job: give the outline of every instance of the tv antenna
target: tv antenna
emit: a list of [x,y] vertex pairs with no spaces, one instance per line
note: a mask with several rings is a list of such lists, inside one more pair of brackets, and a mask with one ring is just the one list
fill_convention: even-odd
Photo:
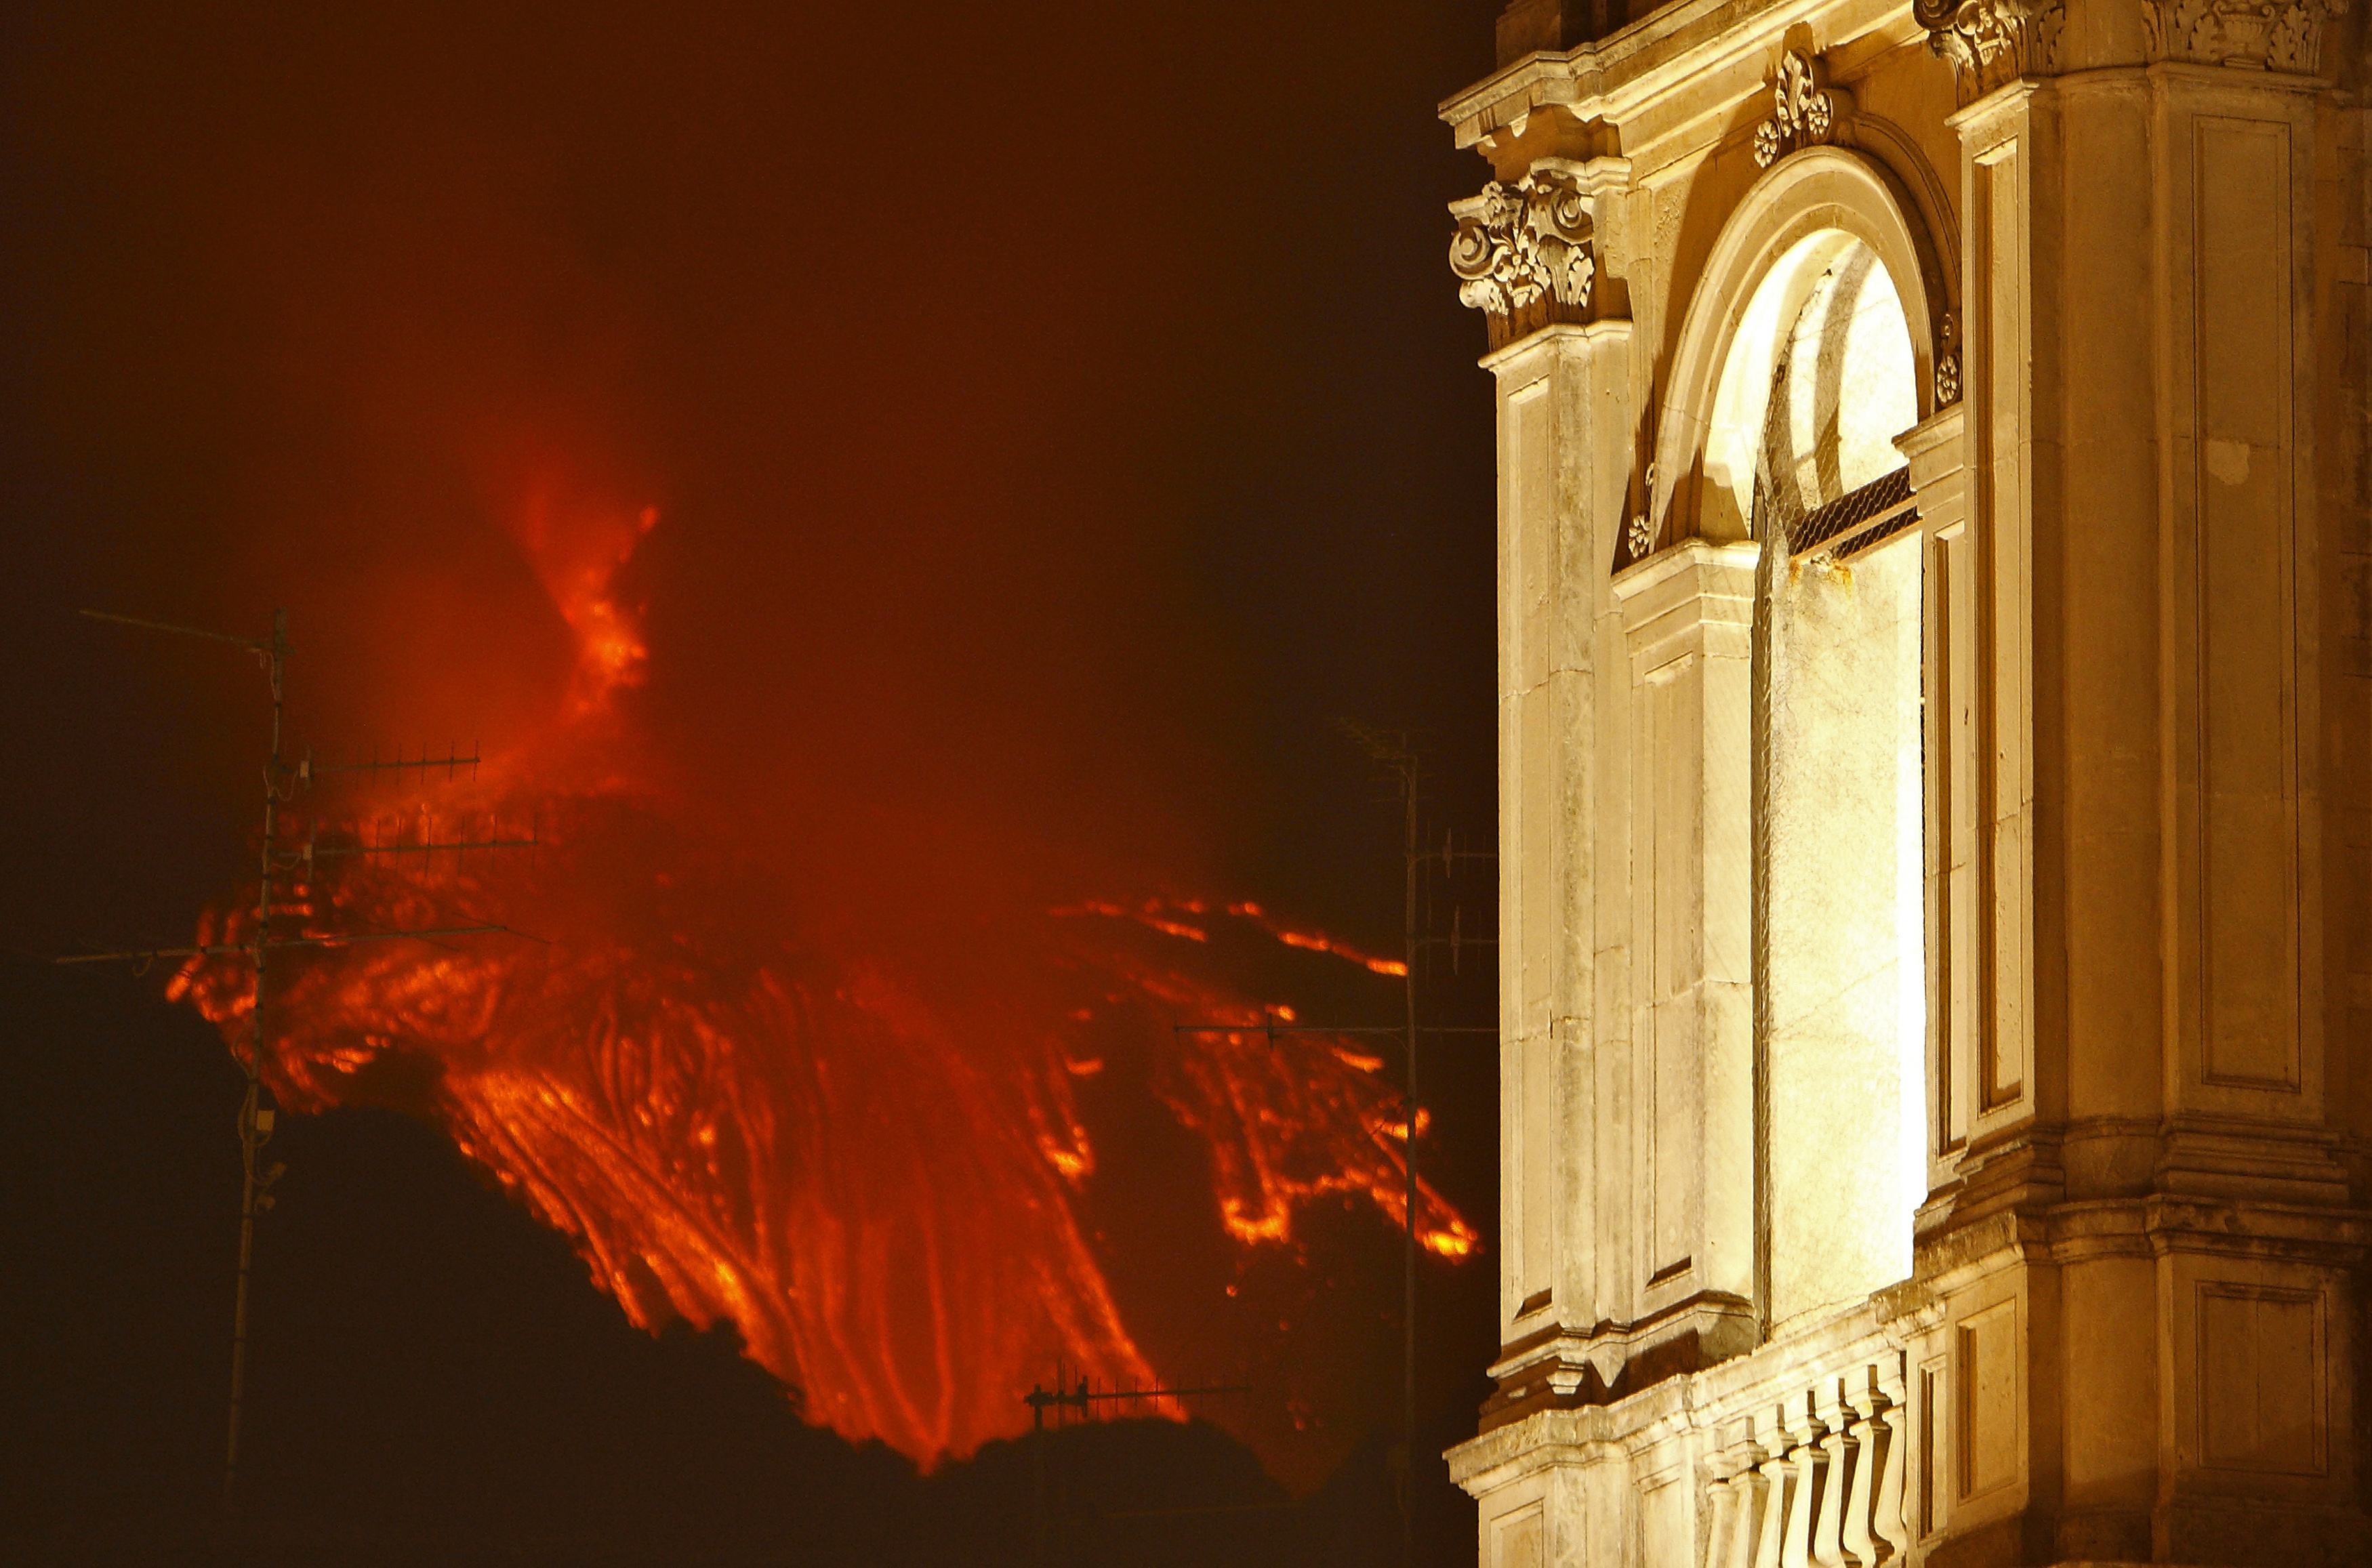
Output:
[[[1053,1425],[1058,1429],[1069,1424],[1069,1411],[1076,1411],[1081,1423],[1097,1419],[1104,1407],[1125,1406],[1124,1414],[1158,1413],[1168,1405],[1202,1398],[1250,1393],[1250,1385],[1096,1388],[1091,1379],[1082,1375],[1074,1385],[1068,1382],[1058,1362],[1052,1388],[1035,1384],[1021,1400],[1032,1411],[1034,1561],[1042,1567],[1051,1562],[1046,1468],[1048,1411],[1054,1411]],[[1242,1511],[1215,1508],[1216,1512]]]
[[308,752],[293,762],[286,754],[285,733],[285,675],[290,649],[285,609],[276,609],[269,634],[259,639],[94,610],[78,612],[94,621],[230,645],[252,655],[266,673],[270,704],[270,749],[264,771],[258,894],[250,939],[68,955],[52,960],[65,966],[129,961],[143,971],[157,958],[246,958],[253,969],[249,1050],[231,1051],[245,1078],[237,1121],[242,1169],[223,1494],[225,1513],[237,1512],[255,1217],[273,1206],[273,1188],[285,1172],[285,1164],[262,1162],[277,1121],[261,1076],[266,1041],[267,976],[273,954],[292,949],[342,947],[365,942],[414,940],[441,945],[444,938],[500,932],[524,935],[503,924],[477,923],[388,931],[325,932],[303,928],[285,934],[274,930],[275,890],[282,877],[300,872],[308,877],[324,859],[532,847],[536,837],[430,842],[321,842],[316,829],[296,848],[283,847],[280,809],[328,774],[378,774],[445,769],[448,780],[481,760],[451,747],[445,757],[367,762],[320,765]]
[[1402,1442],[1393,1459],[1402,1521],[1403,1562],[1413,1568],[1416,1559],[1417,1307],[1421,1244],[1416,1139],[1419,1123],[1419,1042],[1423,1036],[1498,1035],[1496,1026],[1429,1025],[1419,1022],[1418,980],[1432,955],[1446,952],[1451,973],[1460,973],[1465,949],[1495,949],[1495,935],[1467,935],[1461,904],[1450,898],[1447,931],[1436,930],[1436,890],[1469,867],[1496,864],[1495,852],[1460,848],[1454,834],[1446,832],[1437,848],[1425,840],[1421,830],[1422,768],[1418,753],[1407,733],[1384,733],[1343,720],[1340,726],[1393,783],[1401,807],[1404,900],[1401,1023],[1383,1026],[1334,1026],[1302,1023],[1281,1024],[1272,1016],[1253,1024],[1210,1022],[1174,1025],[1176,1034],[1267,1034],[1272,1050],[1283,1035],[1400,1037],[1403,1044],[1401,1146],[1404,1175]]

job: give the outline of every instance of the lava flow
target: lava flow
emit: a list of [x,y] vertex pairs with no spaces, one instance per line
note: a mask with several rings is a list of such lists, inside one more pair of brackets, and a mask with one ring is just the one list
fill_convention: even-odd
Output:
[[[613,696],[639,681],[648,656],[634,615],[611,598],[610,576],[654,519],[648,512],[601,537],[559,540],[531,517],[520,539],[579,645],[578,672],[552,730],[398,835],[470,837],[476,825],[536,822],[531,853],[328,859],[285,890],[286,928],[326,934],[500,923],[538,937],[357,943],[274,959],[262,1071],[275,1097],[297,1111],[378,1103],[429,1116],[536,1217],[564,1233],[636,1325],[733,1323],[750,1356],[797,1390],[806,1414],[854,1440],[879,1438],[927,1467],[1026,1424],[1017,1396],[1060,1361],[1099,1382],[1140,1386],[1187,1369],[1154,1366],[1130,1332],[1082,1207],[1099,1167],[1082,1094],[1119,1065],[1205,1151],[1216,1218],[1238,1249],[1285,1244],[1311,1202],[1364,1201],[1400,1225],[1405,1177],[1400,1101],[1380,1061],[1344,1038],[1270,1030],[1291,1013],[1211,978],[1212,937],[1286,945],[1383,975],[1400,965],[1276,921],[1250,902],[1089,901],[983,931],[976,950],[938,962],[845,945],[798,918],[759,870],[682,826],[623,761]],[[243,960],[193,959],[173,984],[243,1051],[252,1002]],[[1474,1230],[1428,1187],[1421,1191],[1420,1237],[1446,1259],[1475,1250]],[[302,828],[326,845],[361,846],[364,824],[324,819]],[[205,941],[244,940],[250,912],[209,915]],[[1241,1029],[1178,1034],[1174,1018],[1218,1019]]]

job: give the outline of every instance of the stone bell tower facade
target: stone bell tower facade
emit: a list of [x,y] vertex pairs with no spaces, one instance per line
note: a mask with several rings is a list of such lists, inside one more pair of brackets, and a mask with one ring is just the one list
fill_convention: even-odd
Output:
[[1496,1390],[1452,1471],[1478,1501],[1484,1568],[2370,1563],[2366,1255],[2372,1234],[2372,289],[2367,289],[2367,39],[2354,0],[1514,0],[1499,23],[1499,70],[1443,111],[1492,179],[1453,210],[1459,296],[1485,317],[1498,412],[1504,1193]]

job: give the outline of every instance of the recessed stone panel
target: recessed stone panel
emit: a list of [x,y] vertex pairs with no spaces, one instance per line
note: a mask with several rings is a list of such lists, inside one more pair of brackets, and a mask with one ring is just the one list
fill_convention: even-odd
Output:
[[2016,1481],[2019,1471],[2017,1302],[2004,1301],[1967,1317],[1959,1326],[1956,1349],[1956,1444],[1959,1463],[1959,1498],[1977,1498]]
[[2197,273],[2194,321],[2199,425],[2195,446],[2200,714],[2203,1076],[2210,1085],[2294,1092],[2300,1088],[2291,575],[2289,389],[2293,360],[2289,296],[2289,130],[2285,124],[2201,116],[2194,122]]
[[1545,1558],[1542,1511],[1537,1504],[1495,1522],[1493,1534],[1492,1568],[1544,1568]]
[[2321,1475],[2326,1469],[2325,1368],[2321,1295],[2312,1291],[2285,1290],[2203,1281],[2198,1285],[2198,1387],[2201,1463],[2208,1468],[2276,1474]]

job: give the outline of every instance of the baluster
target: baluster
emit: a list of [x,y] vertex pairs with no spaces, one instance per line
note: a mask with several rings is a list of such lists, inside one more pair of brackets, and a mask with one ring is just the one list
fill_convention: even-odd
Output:
[[1768,1454],[1755,1448],[1755,1468],[1738,1474],[1736,1484],[1738,1491],[1738,1531],[1729,1541],[1729,1562],[1726,1568],[1755,1568],[1755,1553],[1762,1545],[1762,1517],[1770,1509],[1770,1483],[1762,1468]]
[[1785,1454],[1791,1442],[1783,1411],[1774,1412],[1767,1455],[1759,1466],[1764,1483],[1753,1568],[1781,1568],[1785,1535],[1785,1522],[1788,1510],[1790,1467]]
[[1827,1430],[1818,1444],[1826,1457],[1824,1483],[1820,1499],[1811,1548],[1812,1562],[1820,1568],[1847,1568],[1848,1562],[1862,1560],[1846,1558],[1843,1543],[1846,1499],[1853,1471],[1848,1463],[1848,1411],[1844,1407],[1841,1380],[1823,1377],[1816,1391],[1817,1417]]
[[1788,1458],[1794,1470],[1779,1568],[1811,1568],[1810,1544],[1827,1458],[1819,1446],[1821,1426],[1811,1410],[1809,1396],[1791,1396],[1788,1411],[1791,1444]]
[[1885,1461],[1885,1425],[1878,1417],[1887,1405],[1886,1396],[1877,1387],[1877,1368],[1865,1366],[1847,1376],[1844,1398],[1853,1413],[1851,1431],[1855,1448],[1854,1474],[1841,1544],[1863,1568],[1875,1568],[1891,1555],[1881,1538],[1873,1533],[1871,1513],[1880,1469]]
[[[1914,1537],[1905,1514],[1907,1465],[1912,1446],[1903,1358],[1898,1351],[1882,1362],[1870,1420],[1885,1453],[1870,1516],[1873,1534],[1883,1546],[1882,1561],[1892,1561],[1905,1556]],[[1922,1463],[1932,1463],[1932,1457],[1921,1455]]]
[[1722,1485],[1729,1495],[1729,1532],[1715,1539],[1721,1555],[1704,1554],[1709,1568],[1755,1568],[1755,1541],[1763,1521],[1754,1504],[1762,1502],[1762,1475],[1758,1468],[1768,1457],[1755,1439],[1755,1423],[1743,1420],[1737,1442],[1732,1442],[1721,1456],[1732,1469]]
[[1726,1568],[1729,1555],[1729,1541],[1737,1525],[1738,1497],[1732,1487],[1735,1476],[1723,1468],[1727,1457],[1726,1450],[1715,1457],[1714,1472],[1707,1481],[1704,1495],[1708,1520],[1703,1562],[1705,1568]]

